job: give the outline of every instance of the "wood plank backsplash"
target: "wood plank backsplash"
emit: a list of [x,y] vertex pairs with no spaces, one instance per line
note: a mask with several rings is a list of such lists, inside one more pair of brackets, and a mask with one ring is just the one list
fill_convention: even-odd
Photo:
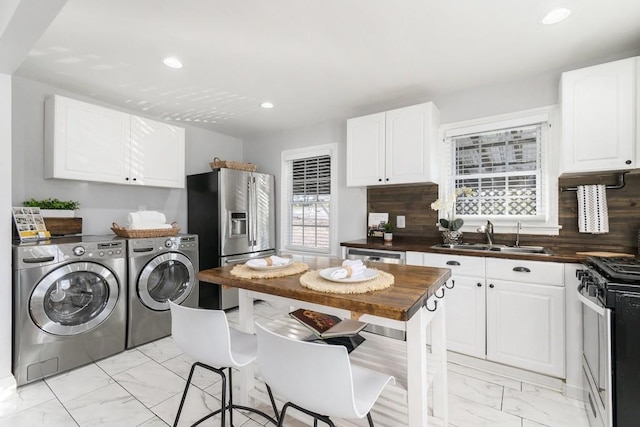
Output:
[[[625,188],[614,190],[607,190],[607,199],[609,218],[609,233],[596,235],[578,232],[577,213],[577,197],[575,191],[559,191],[559,220],[562,227],[558,236],[546,236],[522,234],[520,241],[522,245],[539,245],[548,247],[556,251],[605,251],[638,253],[638,231],[640,227],[640,175],[627,174]],[[393,230],[395,235],[418,237],[437,240],[441,237],[435,225],[437,221],[437,211],[431,210],[430,204],[438,198],[438,186],[434,184],[416,184],[412,185],[369,187],[367,193],[367,212],[388,212],[391,222],[396,225],[396,215],[405,215],[406,228]],[[617,184],[617,173],[566,178],[560,178],[559,187],[572,187],[582,184]],[[463,239],[466,242],[485,242],[484,234],[466,232]],[[496,234],[496,243],[513,244],[515,240],[515,234]]]

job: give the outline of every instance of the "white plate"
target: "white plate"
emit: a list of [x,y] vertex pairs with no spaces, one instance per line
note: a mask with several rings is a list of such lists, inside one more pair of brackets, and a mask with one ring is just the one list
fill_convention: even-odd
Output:
[[246,266],[254,270],[260,270],[264,271],[271,270],[276,270],[284,268],[289,266],[292,262],[292,260],[289,260],[286,264],[267,266],[257,266],[249,264],[249,262],[245,263]]
[[331,277],[331,273],[343,267],[333,267],[331,268],[325,268],[319,272],[320,276],[327,280],[335,282],[346,283],[354,283],[366,281],[370,280],[378,276],[378,270],[368,268],[364,270],[362,274],[352,277],[340,279],[336,279]]

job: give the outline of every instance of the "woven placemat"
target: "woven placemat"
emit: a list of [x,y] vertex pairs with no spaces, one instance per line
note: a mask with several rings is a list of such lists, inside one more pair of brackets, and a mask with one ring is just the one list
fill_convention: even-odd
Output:
[[314,290],[327,293],[352,294],[365,293],[385,289],[394,284],[394,276],[388,273],[382,271],[378,271],[378,275],[374,278],[367,281],[352,283],[343,283],[330,281],[321,277],[318,270],[315,270],[307,272],[300,277],[300,282],[301,286]]
[[230,273],[234,276],[247,279],[264,278],[275,278],[288,276],[298,274],[307,271],[309,267],[306,263],[294,261],[286,267],[274,270],[254,270],[244,264],[238,264],[233,267]]

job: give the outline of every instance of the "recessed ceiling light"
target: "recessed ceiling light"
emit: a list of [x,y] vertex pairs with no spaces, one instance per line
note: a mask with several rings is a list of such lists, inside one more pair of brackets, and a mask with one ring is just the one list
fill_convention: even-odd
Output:
[[564,8],[558,8],[551,11],[541,20],[542,24],[548,25],[555,24],[564,20],[571,14],[571,10]]
[[270,109],[274,107],[274,104],[270,102],[264,102],[260,104],[261,107],[266,109]]
[[163,63],[167,66],[171,68],[178,69],[182,68],[183,66],[182,62],[178,59],[174,57],[167,57],[163,59]]

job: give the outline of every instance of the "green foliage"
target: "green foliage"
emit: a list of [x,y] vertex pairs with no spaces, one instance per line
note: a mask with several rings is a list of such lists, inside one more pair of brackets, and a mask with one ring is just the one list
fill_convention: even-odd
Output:
[[67,201],[61,201],[57,199],[52,199],[36,200],[32,198],[31,199],[23,203],[25,207],[40,207],[40,209],[68,210],[75,210],[79,208],[80,204],[79,202],[71,200]]
[[386,222],[384,226],[384,231],[388,233],[389,233],[393,232],[394,228],[393,224],[390,222]]
[[450,221],[446,219],[440,219],[439,221],[440,225],[444,228],[446,228],[452,231],[455,231],[461,228],[464,222],[462,218],[458,218],[451,221]]

